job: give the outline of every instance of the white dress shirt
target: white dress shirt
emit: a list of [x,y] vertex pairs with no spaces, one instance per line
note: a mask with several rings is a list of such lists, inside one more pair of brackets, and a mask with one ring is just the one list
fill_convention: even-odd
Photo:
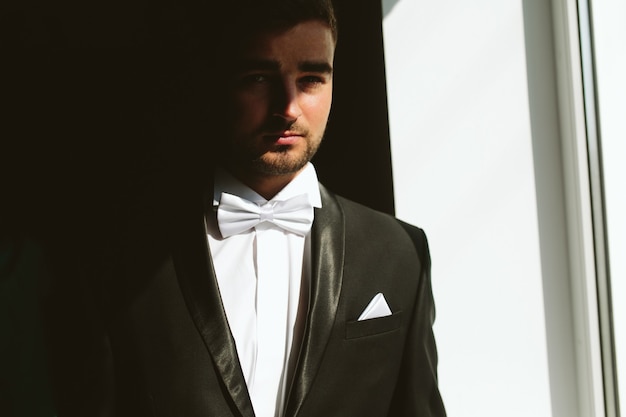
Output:
[[[311,271],[310,260],[310,232],[305,236],[288,232],[269,222],[260,223],[253,229],[222,239],[214,212],[207,217],[208,240],[222,300],[256,417],[278,417],[282,414],[293,361],[298,353],[300,335],[305,317],[298,317],[306,311],[308,300],[308,289]],[[282,201],[306,193],[313,207],[322,207],[317,176],[314,167],[309,163],[302,172],[270,201]],[[215,177],[213,206],[216,211],[223,192],[235,195],[260,205],[269,202],[223,170],[218,170]],[[295,348],[292,356],[292,344]]]

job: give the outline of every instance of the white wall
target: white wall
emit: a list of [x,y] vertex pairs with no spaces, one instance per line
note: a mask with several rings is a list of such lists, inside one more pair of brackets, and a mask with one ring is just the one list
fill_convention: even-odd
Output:
[[439,373],[441,390],[450,417],[552,417],[544,303],[542,267],[525,53],[524,21],[522,1],[482,0],[441,0],[437,2],[425,0],[383,1],[386,16],[383,22],[397,216],[424,228],[429,236],[433,261],[433,284],[437,307],[436,334],[440,356]]

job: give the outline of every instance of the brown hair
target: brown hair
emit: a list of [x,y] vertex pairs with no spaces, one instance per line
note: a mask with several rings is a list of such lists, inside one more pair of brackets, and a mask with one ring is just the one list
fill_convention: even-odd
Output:
[[337,40],[337,24],[332,1],[333,0],[231,0],[228,7],[229,11],[228,16],[224,16],[226,26],[224,31],[235,44],[246,39],[259,32],[278,31],[285,30],[301,22],[312,20],[319,20],[326,24],[331,30],[334,39]]

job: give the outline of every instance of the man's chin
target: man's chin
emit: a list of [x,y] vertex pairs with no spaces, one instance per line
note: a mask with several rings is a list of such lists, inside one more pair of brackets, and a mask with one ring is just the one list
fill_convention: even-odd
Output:
[[283,153],[282,155],[270,155],[266,154],[259,158],[253,161],[252,166],[253,171],[259,174],[275,176],[288,175],[296,174],[305,167],[309,160],[308,158],[290,158]]

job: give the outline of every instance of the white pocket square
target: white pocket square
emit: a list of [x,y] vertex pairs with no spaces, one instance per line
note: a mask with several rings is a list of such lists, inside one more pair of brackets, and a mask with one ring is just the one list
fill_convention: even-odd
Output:
[[388,316],[390,316],[392,313],[382,293],[377,293],[369,303],[365,309],[361,314],[357,320],[360,321],[377,318]]

